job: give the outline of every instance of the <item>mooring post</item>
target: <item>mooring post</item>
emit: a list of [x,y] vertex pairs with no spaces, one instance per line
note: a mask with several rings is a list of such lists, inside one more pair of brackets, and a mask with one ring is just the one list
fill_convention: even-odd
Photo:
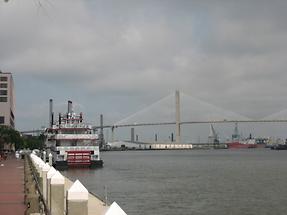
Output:
[[48,156],[49,158],[48,157],[49,160],[49,165],[52,166],[52,154],[50,152]]
[[80,215],[78,214],[84,215],[88,215],[88,190],[83,186],[79,180],[76,180],[75,182],[70,188],[67,192],[67,214],[70,215]]
[[[50,210],[52,215],[63,215],[64,213],[64,205],[65,201],[64,196],[64,188],[65,180],[63,176],[58,171],[52,176],[51,181],[51,200],[50,204],[51,210]],[[81,214],[80,212],[79,214]]]
[[39,158],[37,158],[35,168],[36,166],[37,174],[39,174],[40,177],[41,171],[41,164],[42,166],[44,162]]
[[32,160],[34,165],[37,171],[38,169],[38,165],[39,159],[35,154],[31,154],[33,155],[32,158],[33,156],[33,160]]
[[43,160],[46,164],[46,151],[43,151]]
[[47,199],[47,174],[51,167],[50,164],[49,166],[47,162],[42,168],[42,178],[43,182],[42,180],[43,188],[43,197],[46,202]]
[[39,169],[38,167],[38,172],[41,179],[42,177],[42,169],[45,164],[45,161],[44,163],[41,159],[38,165]]
[[47,173],[47,201],[46,199],[47,205],[49,210],[51,210],[50,206],[51,198],[51,179],[53,175],[57,172],[55,168],[53,167],[51,167],[49,171]]

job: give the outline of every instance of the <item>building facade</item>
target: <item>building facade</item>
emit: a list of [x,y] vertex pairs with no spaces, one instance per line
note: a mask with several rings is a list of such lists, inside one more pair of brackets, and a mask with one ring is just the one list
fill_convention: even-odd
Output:
[[0,125],[5,125],[10,126],[15,129],[15,118],[14,114],[15,110],[15,105],[14,88],[14,84],[12,74],[10,73],[2,72],[0,69]]

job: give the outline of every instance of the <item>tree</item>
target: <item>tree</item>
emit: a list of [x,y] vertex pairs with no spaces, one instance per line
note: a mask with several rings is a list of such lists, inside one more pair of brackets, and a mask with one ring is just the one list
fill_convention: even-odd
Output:
[[22,138],[19,132],[12,128],[7,126],[0,126],[0,150],[2,150],[4,146],[4,144],[13,144],[15,145],[15,149],[17,150],[23,147],[23,143],[24,143]]
[[34,149],[38,149],[42,150],[44,145],[44,140],[45,138],[43,134],[39,135],[41,136],[25,136],[23,137],[24,143],[24,147],[28,149],[28,148],[32,150]]

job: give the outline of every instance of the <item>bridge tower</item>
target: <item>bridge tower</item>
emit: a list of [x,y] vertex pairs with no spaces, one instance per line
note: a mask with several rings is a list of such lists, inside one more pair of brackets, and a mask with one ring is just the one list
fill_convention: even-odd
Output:
[[176,144],[180,144],[181,142],[180,126],[180,94],[178,90],[177,89],[175,93],[175,97],[176,113]]
[[134,143],[135,141],[135,130],[133,126],[131,129],[131,142]]
[[99,144],[100,148],[105,148],[105,143],[103,129],[103,114],[101,114],[100,117],[100,127],[99,140]]
[[115,128],[113,125],[111,128],[111,134],[112,132],[111,137],[111,142],[112,142],[116,141],[114,139],[114,134],[115,130],[114,132]]

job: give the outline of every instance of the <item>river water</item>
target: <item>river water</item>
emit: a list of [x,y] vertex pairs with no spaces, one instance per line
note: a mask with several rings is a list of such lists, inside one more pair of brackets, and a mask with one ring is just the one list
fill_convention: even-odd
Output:
[[141,151],[103,152],[104,168],[95,170],[85,169],[70,169],[62,173],[73,180],[78,179],[92,192],[104,198],[104,187],[107,187],[107,195],[109,202],[116,201],[128,215],[209,215],[242,215],[287,214],[287,151],[275,151],[267,149],[246,149],[242,150],[215,150],[163,151]]

